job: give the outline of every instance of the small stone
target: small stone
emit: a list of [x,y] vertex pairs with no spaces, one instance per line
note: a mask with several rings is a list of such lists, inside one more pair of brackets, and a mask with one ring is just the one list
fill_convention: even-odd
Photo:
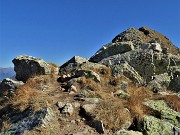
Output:
[[62,111],[63,114],[66,114],[70,116],[73,114],[74,110],[73,106],[71,105],[73,104],[67,103],[64,107]]
[[65,103],[61,102],[58,101],[56,104],[58,108],[63,108],[65,105]]
[[94,111],[95,107],[96,109],[96,104],[86,104],[82,106],[82,110],[83,108],[86,113],[92,113],[90,112]]

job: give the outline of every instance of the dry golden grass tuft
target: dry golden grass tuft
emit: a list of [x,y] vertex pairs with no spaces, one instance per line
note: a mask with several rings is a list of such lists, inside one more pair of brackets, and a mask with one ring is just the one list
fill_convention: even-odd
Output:
[[180,98],[176,95],[165,95],[163,98],[167,103],[170,107],[176,111],[180,112]]
[[125,105],[129,110],[131,114],[131,117],[135,120],[136,120],[137,123],[136,123],[138,127],[140,125],[144,116],[144,115],[151,114],[152,112],[152,110],[148,107],[144,105],[144,102],[147,100],[152,98],[153,94],[153,92],[148,89],[144,87],[139,87],[132,85],[134,84],[129,84],[128,92],[130,96],[129,97],[125,103]]
[[120,129],[121,127],[129,121],[131,121],[131,118],[129,113],[127,109],[125,109],[123,103],[122,104],[121,100],[117,99],[112,99],[114,100],[110,100],[104,101],[98,104],[98,105],[95,111],[93,112],[96,117],[95,118],[95,119],[100,120],[102,121],[104,125],[107,129],[116,130]]

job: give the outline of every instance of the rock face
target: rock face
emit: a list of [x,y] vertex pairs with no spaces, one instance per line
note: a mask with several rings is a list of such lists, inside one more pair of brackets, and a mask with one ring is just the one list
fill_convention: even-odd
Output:
[[88,59],[77,56],[75,56],[73,57],[65,63],[64,64],[60,66],[59,73],[62,74],[69,72],[71,72],[75,69],[74,68],[78,66],[84,62],[87,62],[88,60]]
[[122,42],[110,43],[104,46],[97,52],[96,53],[95,55],[90,58],[90,61],[94,62],[98,62],[103,59],[113,55],[120,54],[133,50],[134,50],[134,47],[132,42],[128,41],[129,42]]
[[44,60],[30,56],[22,55],[20,56],[16,56],[18,57],[14,58],[12,62],[14,63],[14,69],[16,73],[16,79],[20,81],[26,82],[28,78],[34,75],[41,75],[50,74],[51,70],[50,66],[44,61]]

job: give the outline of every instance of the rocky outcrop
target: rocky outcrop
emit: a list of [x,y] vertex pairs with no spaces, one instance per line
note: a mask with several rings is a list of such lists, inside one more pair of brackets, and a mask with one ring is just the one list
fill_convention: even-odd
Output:
[[136,72],[139,73],[140,76],[142,76],[146,83],[147,83],[153,79],[153,76],[169,72],[170,67],[175,66],[179,66],[180,57],[170,54],[156,53],[151,49],[149,50],[137,50],[128,52],[124,54],[118,54],[104,59],[99,62],[101,64],[103,64],[109,66],[120,64],[127,62],[131,67],[133,67]]
[[34,113],[28,112],[27,116],[23,118],[22,116],[22,118],[17,116],[18,118],[16,122],[14,123],[12,123],[12,126],[4,133],[15,134],[19,135],[21,134],[25,131],[27,130],[31,130],[36,127],[46,127],[50,126],[50,123],[54,116],[53,112],[51,108],[44,108]]
[[75,75],[76,77],[80,77],[85,76],[87,78],[92,78],[94,81],[99,82],[100,82],[100,76],[98,74],[91,70],[76,70]]
[[104,46],[98,51],[96,52],[94,56],[91,57],[89,61],[96,62],[98,62],[105,58],[106,58],[113,55],[120,54],[133,50],[134,50],[134,48],[133,43],[129,41],[130,42],[120,42],[110,43]]
[[20,81],[26,82],[28,78],[34,75],[41,75],[50,74],[51,70],[50,66],[42,59],[36,58],[31,56],[21,55],[14,58],[12,62],[14,63],[14,69],[16,73],[16,79]]
[[170,123],[175,126],[179,128],[180,128],[180,112],[177,112],[172,109],[168,106],[164,100],[149,100],[151,101],[147,101],[145,104],[154,110],[155,110],[156,114],[159,118],[161,118],[162,121],[163,119],[166,124],[166,122]]
[[144,80],[143,79],[134,68],[130,66],[127,62],[123,62],[125,63],[117,64],[116,64],[111,67],[112,75],[117,77],[120,76],[124,75],[125,76],[133,81],[137,84],[142,85],[144,84]]
[[144,133],[147,135],[176,135],[180,134],[180,128],[176,127],[170,123],[163,120],[158,119],[152,116],[146,116],[145,118],[144,116],[143,129]]
[[16,89],[20,86],[24,84],[22,81],[17,81],[7,78],[3,80],[0,84],[0,95],[5,96],[10,96],[14,94]]
[[60,74],[63,74],[71,72],[75,70],[76,68],[77,67],[81,64],[88,61],[88,59],[87,58],[83,58],[78,56],[75,56],[73,57],[65,63],[64,64],[60,66],[59,71]]
[[172,44],[172,43],[167,37],[156,31],[146,27],[142,27],[138,29],[134,28],[130,28],[123,32],[117,35],[112,41],[112,43],[119,42],[131,41],[135,47],[135,48],[139,48],[140,47],[145,43],[152,42],[156,42],[160,44],[161,44],[162,49],[163,48],[167,48],[169,53],[175,54],[179,54],[180,52],[180,50]]

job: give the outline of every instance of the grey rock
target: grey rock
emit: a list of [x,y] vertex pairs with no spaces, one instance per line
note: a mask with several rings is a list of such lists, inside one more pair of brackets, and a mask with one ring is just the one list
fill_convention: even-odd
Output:
[[139,85],[143,85],[144,84],[144,80],[143,79],[134,68],[130,66],[126,61],[125,63],[113,65],[111,71],[112,69],[112,75],[118,77],[116,76],[121,76],[123,75],[130,79],[134,82]]
[[82,109],[85,111],[86,115],[93,112],[95,110],[96,106],[96,104],[86,104],[82,106]]
[[162,49],[160,44],[158,43],[147,43],[143,44],[140,48],[144,50],[148,50],[152,49],[154,51],[158,52],[162,52]]
[[29,115],[29,116],[24,118],[13,124],[12,125],[6,132],[12,134],[21,134],[26,130],[31,130],[36,127],[46,127],[51,126],[51,121],[53,120],[54,116],[54,114],[51,108],[44,108],[34,113]]
[[51,69],[50,65],[46,63],[43,59],[36,58],[31,56],[23,55],[21,55],[14,58],[12,62],[14,63],[14,69],[16,73],[16,79],[20,81],[26,82],[28,78],[29,78],[34,75],[42,75],[49,74],[51,73]]
[[143,133],[141,132],[131,130],[127,130],[123,129],[121,130],[120,130],[114,133],[113,135],[143,135]]
[[156,114],[161,115],[159,117],[166,122],[168,122],[177,127],[180,128],[180,112],[177,112],[170,108],[164,100],[149,100],[151,101],[147,101],[145,104],[151,108],[156,111]]
[[74,109],[72,104],[70,103],[66,103],[61,113],[66,114],[64,115],[70,116],[74,113]]
[[178,135],[180,134],[179,130],[180,132],[179,128],[176,127],[172,124],[163,120],[158,119],[152,116],[145,116],[144,119],[143,123],[143,127],[142,127],[145,134],[150,135]]
[[171,74],[170,72],[171,76],[171,81],[169,85],[169,89],[171,89],[175,91],[176,92],[180,92],[180,66],[174,66],[176,67],[172,67],[170,68]]
[[128,41],[129,42],[122,42],[110,43],[104,46],[98,51],[96,52],[94,56],[91,57],[89,61],[96,62],[98,62],[105,58],[106,58],[113,55],[120,54],[133,50],[134,50],[134,47],[132,42]]
[[21,81],[17,81],[7,78],[3,80],[0,84],[0,95],[9,96],[15,92],[16,88],[17,88],[22,85],[23,85],[25,84]]
[[164,73],[164,74],[155,75],[153,78],[153,80],[148,83],[147,87],[155,92],[166,90],[168,88],[171,81],[170,76],[169,77],[168,73]]
[[153,50],[151,49],[149,50],[136,50],[125,53],[120,55],[120,54],[109,57],[102,60],[98,63],[108,66],[116,65],[117,64],[121,64],[127,62],[130,66],[134,68],[134,69],[145,81],[147,83],[151,81],[153,76],[161,74],[166,73],[168,72],[171,66],[179,66],[180,57],[169,54],[168,55],[160,53],[153,52]]
[[80,77],[85,76],[87,78],[91,78],[95,80],[93,81],[100,82],[100,76],[98,74],[91,70],[76,70],[75,75],[76,77]]
[[60,66],[59,71],[60,74],[69,73],[73,71],[81,64],[88,61],[88,59],[87,58],[83,58],[78,56],[75,56],[73,57],[65,63],[64,64]]

